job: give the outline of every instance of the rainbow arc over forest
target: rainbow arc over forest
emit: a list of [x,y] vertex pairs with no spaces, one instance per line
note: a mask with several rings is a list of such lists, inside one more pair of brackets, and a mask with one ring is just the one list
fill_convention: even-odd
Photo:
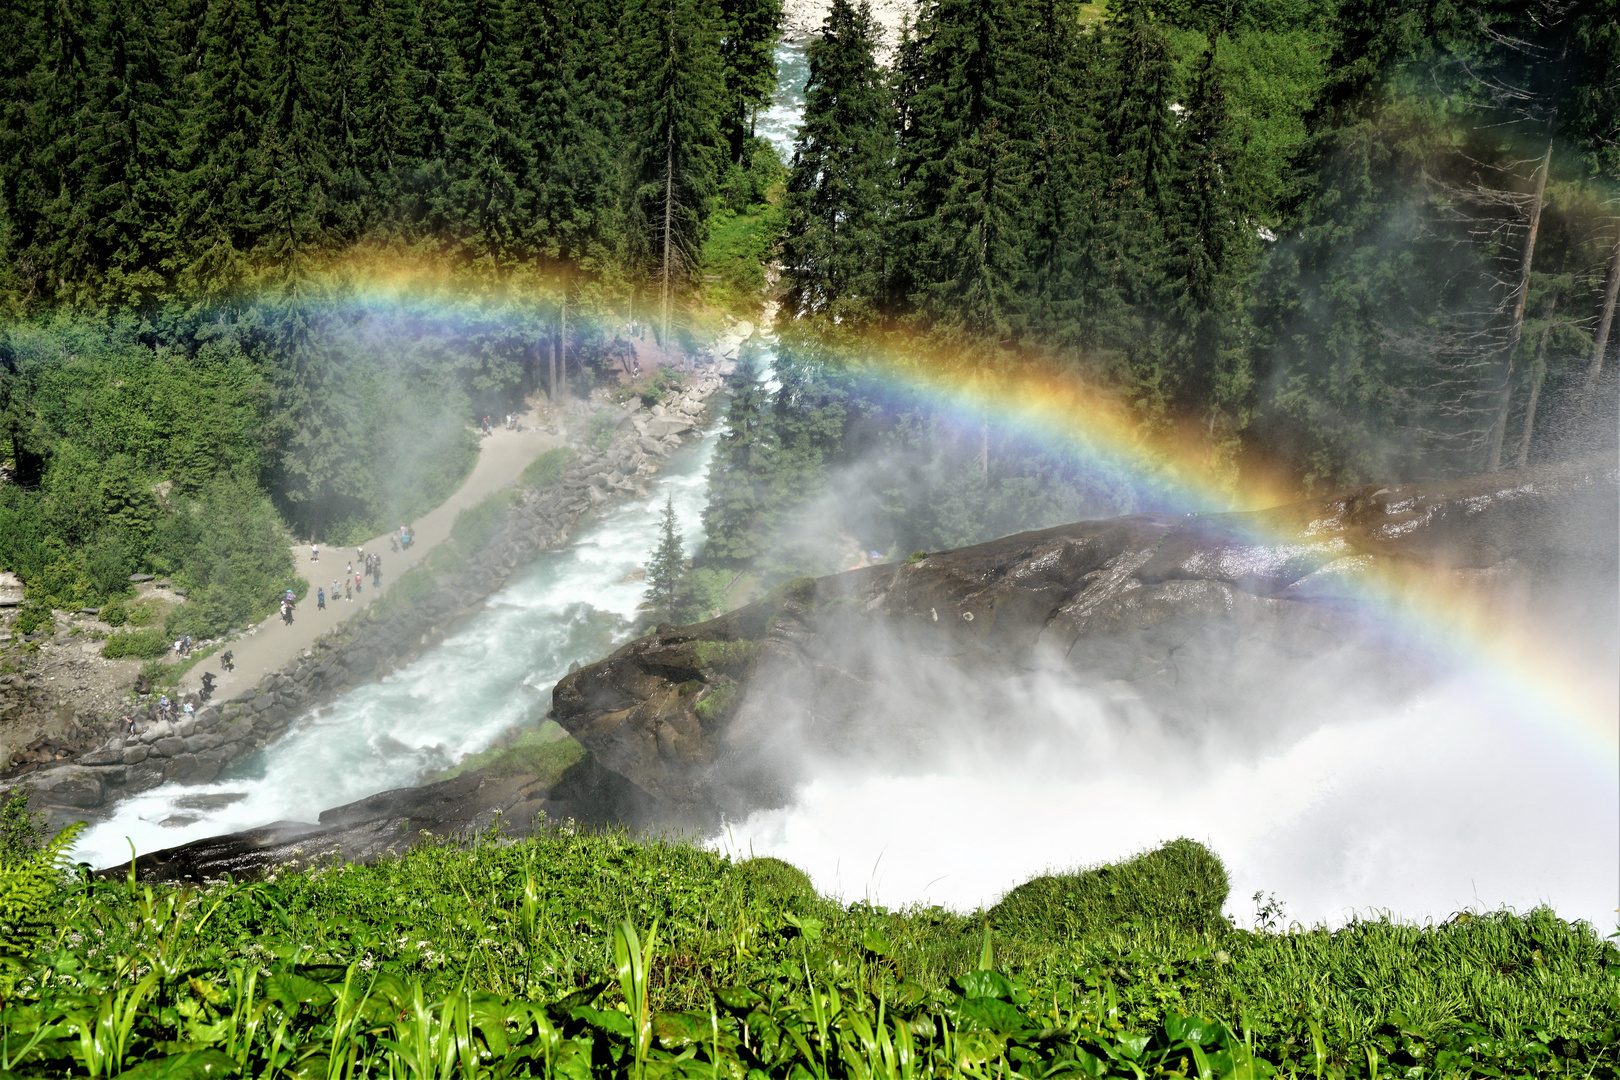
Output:
[[[1178,514],[1259,511],[1300,501],[1300,494],[1282,470],[1269,476],[1246,467],[1242,485],[1206,431],[1172,424],[1150,426],[1120,397],[1027,356],[992,371],[917,339],[873,338],[854,351],[850,363],[857,377],[899,401],[925,403],[964,431],[996,430],[1061,454],[1090,482],[1133,495],[1136,510]],[[1366,571],[1342,577],[1347,596],[1402,648],[1420,647],[1457,666],[1465,678],[1490,681],[1480,689],[1544,735],[1566,745],[1591,766],[1605,773],[1620,769],[1620,727],[1615,688],[1606,676],[1575,664],[1542,631],[1444,571],[1398,568],[1380,559]],[[417,260],[372,257],[345,265],[336,285],[320,290],[318,302],[377,319],[385,333],[388,319],[429,320],[450,328],[511,318],[542,321],[561,307],[560,272],[537,272],[524,280],[493,273],[481,279],[441,272]],[[626,310],[576,287],[568,317],[577,327],[595,325],[610,335],[623,324]],[[1255,543],[1298,541],[1297,533],[1267,535],[1266,518],[1257,515],[1238,524]]]

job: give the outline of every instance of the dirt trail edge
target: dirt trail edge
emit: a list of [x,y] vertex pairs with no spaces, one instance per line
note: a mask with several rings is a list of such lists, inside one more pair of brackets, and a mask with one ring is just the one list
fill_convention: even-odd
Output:
[[299,573],[310,581],[309,592],[298,606],[291,626],[282,625],[279,614],[270,616],[232,642],[235,671],[222,672],[215,657],[195,666],[182,681],[182,690],[198,690],[204,669],[216,672],[215,696],[227,700],[269,673],[285,667],[324,634],[339,628],[386,594],[406,571],[426,560],[431,551],[448,539],[456,515],[497,491],[513,486],[525,468],[545,451],[565,444],[564,437],[540,430],[538,414],[532,410],[521,417],[522,431],[514,432],[499,428],[484,440],[476,465],[462,485],[438,507],[411,523],[415,541],[407,551],[390,551],[388,534],[365,541],[362,549],[368,554],[382,553],[382,589],[375,589],[367,576],[362,591],[351,600],[329,598],[326,610],[317,610],[315,591],[345,577],[345,566],[354,566],[349,576],[364,569],[355,559],[355,548],[321,548],[319,560],[311,563],[308,544],[293,548]]

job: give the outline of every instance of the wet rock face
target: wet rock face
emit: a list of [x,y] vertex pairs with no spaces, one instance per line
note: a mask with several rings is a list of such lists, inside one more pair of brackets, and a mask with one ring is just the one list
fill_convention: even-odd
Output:
[[1546,606],[1586,592],[1613,626],[1617,470],[1607,462],[1555,466],[1441,484],[1371,487],[1258,513],[1183,517],[1145,515],[1055,527],[893,565],[793,583],[739,612],[686,628],[664,627],[556,684],[552,715],[608,767],[672,806],[737,813],[782,802],[812,758],[928,762],[947,724],[972,726],[968,742],[987,753],[1020,752],[1043,705],[1039,688],[1080,688],[1099,711],[1193,733],[1240,720],[1247,734],[1340,704],[1322,699],[1333,678],[1361,672],[1364,695],[1399,696],[1430,672],[1389,635],[1376,600],[1381,583],[1417,572],[1430,581]]

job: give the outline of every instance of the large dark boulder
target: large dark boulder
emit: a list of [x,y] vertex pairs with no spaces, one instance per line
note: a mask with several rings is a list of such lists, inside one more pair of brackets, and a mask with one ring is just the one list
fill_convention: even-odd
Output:
[[1444,661],[1416,646],[1391,609],[1391,595],[1419,581],[1437,605],[1471,601],[1556,609],[1595,623],[1612,641],[1616,553],[1616,467],[1588,461],[1431,484],[1365,488],[1256,513],[1190,516],[1144,515],[1066,525],[816,580],[794,580],[756,603],[707,623],[659,629],[557,683],[552,713],[601,763],[672,807],[734,813],[783,803],[816,759],[833,758],[850,768],[875,760],[925,769],[944,743],[988,754],[1029,753],[1043,717],[1079,688],[1088,705],[1126,723],[1152,723],[1172,732],[1229,731],[1235,739],[1336,707],[1351,674],[1361,698],[1399,697]]

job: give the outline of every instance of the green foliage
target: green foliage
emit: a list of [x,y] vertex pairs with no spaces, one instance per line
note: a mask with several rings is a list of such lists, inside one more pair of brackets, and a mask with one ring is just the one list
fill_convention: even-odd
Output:
[[129,619],[128,609],[122,600],[111,600],[102,606],[99,617],[103,622],[115,628],[123,626]]
[[153,597],[128,603],[124,607],[128,624],[139,627],[150,626],[157,622],[170,605]]
[[68,863],[67,853],[84,825],[76,823],[64,829],[53,838],[42,843],[36,828],[31,829],[24,819],[26,803],[20,812],[7,805],[4,821],[6,827],[5,850],[0,855],[0,960],[10,965],[26,960],[57,927],[55,903]]
[[43,630],[47,634],[54,631],[54,616],[50,605],[34,602],[23,604],[13,625],[15,633],[21,636],[27,636]]
[[706,694],[694,707],[694,713],[701,722],[710,723],[723,716],[736,697],[738,683],[729,676],[723,675],[711,683]]
[[660,520],[658,544],[648,559],[646,574],[647,587],[644,593],[644,599],[656,621],[668,621],[674,616],[681,578],[685,570],[685,557],[671,493],[668,497]]
[[164,656],[170,649],[169,639],[163,630],[158,628],[119,631],[110,635],[103,646],[102,655],[109,659],[135,658],[151,660]]
[[49,837],[45,814],[31,811],[29,807],[30,792],[25,785],[13,789],[0,807],[0,864],[19,864],[35,857]]
[[576,452],[566,447],[555,447],[543,453],[526,467],[520,477],[520,485],[528,488],[539,489],[556,482],[577,457]]
[[750,664],[759,651],[759,641],[699,641],[693,643],[693,653],[700,665],[738,676]]
[[648,407],[661,403],[672,394],[679,393],[684,387],[684,378],[680,373],[669,368],[660,367],[649,380],[647,380],[640,393],[641,402]]
[[432,595],[437,585],[435,575],[428,567],[418,566],[410,569],[393,581],[389,589],[380,598],[376,599],[368,610],[376,617],[383,618],[408,610],[416,604]]
[[512,502],[512,492],[498,491],[492,493],[476,505],[460,511],[452,524],[451,535],[457,549],[465,557],[471,557],[480,551],[490,540],[505,521]]
[[731,587],[739,578],[738,572],[695,565],[683,575],[677,589],[674,612],[671,621],[679,625],[685,625],[713,618],[735,605],[730,603]]
[[[1061,910],[1025,907],[1022,923],[986,931],[984,911],[960,916],[934,907],[896,911],[819,896],[801,871],[774,858],[731,861],[703,848],[562,828],[530,840],[428,845],[369,866],[324,866],[247,885],[221,881],[197,888],[96,882],[93,888],[48,873],[30,895],[30,909],[53,911],[56,935],[30,940],[0,1014],[7,1031],[4,1066],[27,1076],[214,1069],[224,1076],[327,1071],[334,1060],[354,1075],[404,1075],[429,1060],[440,1073],[472,1077],[744,1075],[817,1077],[1019,1075],[1125,1077],[1390,1076],[1617,1076],[1620,954],[1586,925],[1564,923],[1547,911],[1460,916],[1438,927],[1358,920],[1341,929],[1269,934],[1130,919],[1087,930]],[[1173,874],[1133,878],[1133,888],[1177,890]],[[1132,910],[1166,908],[1149,898]]]
[[990,924],[999,932],[1028,937],[1062,925],[1078,935],[1111,930],[1132,922],[1193,935],[1218,930],[1223,924],[1222,912],[1229,890],[1227,875],[1219,859],[1204,846],[1188,839],[1179,839],[1119,864],[1064,874],[1041,876],[1015,888],[989,911]]

